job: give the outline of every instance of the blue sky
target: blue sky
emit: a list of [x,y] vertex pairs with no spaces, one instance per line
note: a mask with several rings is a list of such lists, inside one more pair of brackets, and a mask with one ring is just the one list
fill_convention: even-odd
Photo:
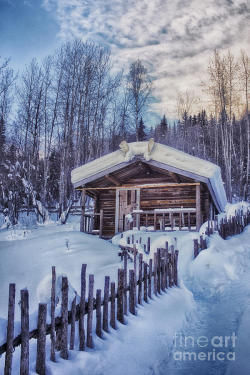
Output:
[[56,34],[59,32],[59,27],[52,14],[48,12],[41,6],[42,4],[40,0],[31,1],[15,0],[0,0],[0,57],[11,57],[11,65],[16,69],[21,69],[34,57],[40,58],[45,56],[53,51],[59,41]]
[[157,98],[153,106],[154,111],[160,114],[166,113],[170,117],[174,117],[175,113],[177,92],[192,89],[199,93],[201,80],[206,79],[206,69],[209,58],[215,49],[231,49],[234,54],[239,54],[241,49],[249,50],[250,40],[250,2],[242,0],[111,0],[0,0],[0,56],[5,57],[11,56],[13,66],[21,70],[34,56],[40,59],[53,51],[64,41],[77,37],[85,40],[89,39],[106,45],[110,47],[116,66],[127,68],[130,62],[139,58],[145,63],[154,81],[154,93]]

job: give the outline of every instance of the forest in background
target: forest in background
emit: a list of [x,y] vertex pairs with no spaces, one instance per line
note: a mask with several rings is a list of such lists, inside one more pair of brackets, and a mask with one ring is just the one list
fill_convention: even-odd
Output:
[[197,99],[191,92],[177,93],[177,107],[178,119],[169,121],[165,116],[155,125],[146,123],[146,115],[153,101],[152,87],[153,83],[143,62],[138,60],[131,63],[127,72],[114,72],[110,51],[97,44],[76,40],[62,45],[60,49],[40,63],[34,59],[18,76],[11,67],[11,61],[7,59],[0,59],[0,207],[13,225],[17,222],[19,209],[24,206],[28,209],[35,207],[38,219],[42,222],[48,220],[48,207],[57,207],[62,224],[66,221],[71,206],[79,199],[78,192],[74,191],[70,179],[70,172],[74,168],[117,149],[121,141],[125,139],[129,142],[154,138],[156,142],[165,144],[218,164],[221,168],[228,200],[250,200],[249,171],[250,167],[249,96],[250,66],[249,58],[243,50],[237,58],[229,51],[223,54],[215,51],[208,64],[208,81],[201,83],[208,100],[207,105],[195,114],[195,103]]

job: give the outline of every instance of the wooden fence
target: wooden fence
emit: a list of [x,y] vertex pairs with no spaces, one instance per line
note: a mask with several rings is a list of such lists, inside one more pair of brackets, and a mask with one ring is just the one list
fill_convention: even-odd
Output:
[[[80,226],[80,230],[83,232],[91,234],[95,233],[99,235],[100,239],[102,237],[103,229],[103,211],[101,208],[100,213],[94,212],[96,213],[86,213],[82,214],[81,219]],[[100,229],[94,229],[95,227]],[[95,223],[95,219],[96,221],[96,226]]]
[[[186,208],[180,207],[182,208],[157,209],[153,210],[135,210],[132,214],[133,219],[133,223],[137,223],[135,224],[139,231],[141,226],[145,226],[147,228],[150,224],[153,225],[154,231],[158,229],[162,231],[166,230],[165,226],[167,225],[169,229],[174,230],[176,225],[180,231],[185,229],[191,231],[194,226],[197,228],[197,223],[196,212],[196,208]],[[128,227],[130,224],[128,222]]]
[[[152,298],[153,294],[157,296],[164,292],[168,288],[178,285],[177,265],[178,259],[178,252],[172,245],[168,251],[168,243],[165,248],[158,249],[148,263],[143,261],[143,253],[138,253],[134,246],[132,253],[133,264],[132,269],[128,269],[128,261],[129,255],[128,250],[122,249],[123,268],[118,268],[118,283],[110,282],[110,277],[105,275],[104,292],[100,289],[96,289],[96,296],[94,296],[94,275],[90,273],[87,291],[87,265],[83,264],[81,270],[81,291],[79,304],[76,303],[76,297],[72,300],[71,310],[68,312],[68,277],[62,277],[61,316],[55,317],[56,299],[56,271],[53,265],[52,270],[51,303],[51,309],[47,312],[47,304],[39,302],[37,328],[30,332],[29,325],[29,293],[27,289],[21,290],[21,333],[14,338],[15,284],[9,284],[9,298],[7,332],[7,342],[0,347],[0,354],[5,353],[5,375],[12,375],[12,360],[14,348],[21,345],[20,366],[20,375],[29,375],[29,340],[33,338],[37,339],[36,372],[42,375],[46,374],[46,335],[50,335],[50,361],[56,361],[56,351],[60,351],[60,357],[68,360],[69,350],[75,350],[76,322],[78,320],[79,350],[83,351],[87,347],[94,348],[93,331],[93,315],[96,311],[96,321],[95,332],[98,337],[103,338],[103,331],[108,332],[110,327],[116,329],[118,322],[125,324],[125,315],[129,313],[136,315],[136,308],[138,304],[146,303]],[[51,324],[47,324],[47,317],[50,313]]]
[[[230,236],[236,235],[242,233],[245,227],[250,224],[250,209],[244,214],[242,210],[235,212],[235,215],[228,218],[223,218],[218,224],[218,217],[215,218],[215,221],[208,221],[208,226],[205,234],[209,237],[216,232],[224,239]],[[200,243],[197,238],[194,241],[194,258],[203,250],[207,249],[207,243],[206,238],[200,235]]]

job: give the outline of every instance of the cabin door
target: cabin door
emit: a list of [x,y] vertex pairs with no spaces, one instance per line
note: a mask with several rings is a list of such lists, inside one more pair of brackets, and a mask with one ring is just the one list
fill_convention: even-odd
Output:
[[[117,202],[116,203],[116,232],[121,232],[128,229],[130,228],[126,225],[127,220],[126,219],[126,215],[130,214],[134,211],[132,210],[138,209],[140,208],[140,204],[139,189],[118,189],[116,197]],[[136,223],[133,223],[134,227]],[[132,226],[132,222],[131,225]]]

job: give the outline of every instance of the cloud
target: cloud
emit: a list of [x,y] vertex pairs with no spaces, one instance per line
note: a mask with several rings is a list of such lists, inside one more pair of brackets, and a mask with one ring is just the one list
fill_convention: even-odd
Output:
[[154,93],[158,99],[153,105],[152,109],[161,115],[165,113],[172,118],[175,114],[175,103],[178,90],[184,91],[189,88],[200,91],[200,82],[204,78],[209,58],[215,48],[220,49],[231,48],[233,52],[238,53],[242,48],[246,50],[249,45],[249,29],[250,7],[249,2],[242,0],[142,0],[44,0],[43,5],[46,10],[53,13],[60,27],[59,37],[64,41],[75,37],[93,40],[109,46],[114,56],[116,63],[125,68],[134,60],[138,58],[144,61],[154,81]]

